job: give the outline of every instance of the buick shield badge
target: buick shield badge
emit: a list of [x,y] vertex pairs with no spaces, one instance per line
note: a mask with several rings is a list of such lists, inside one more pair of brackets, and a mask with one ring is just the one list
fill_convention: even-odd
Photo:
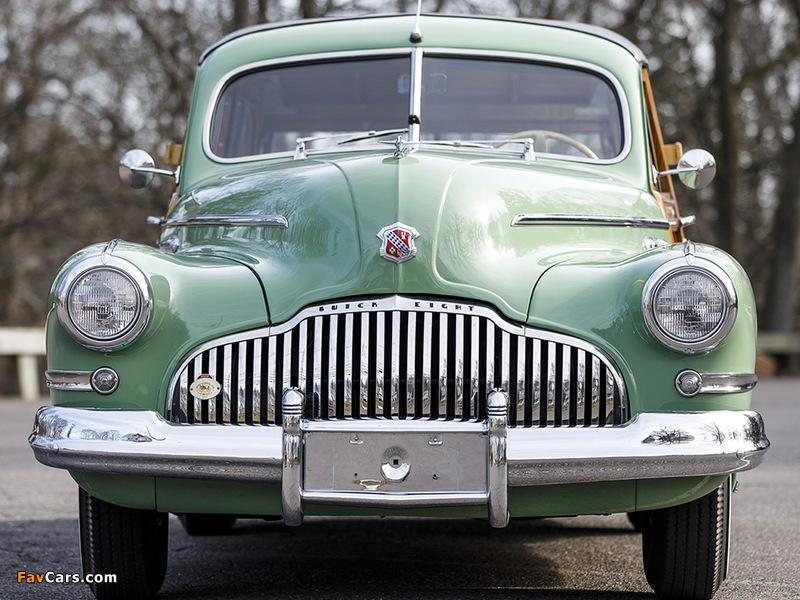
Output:
[[414,257],[417,251],[414,240],[420,235],[416,229],[398,222],[383,228],[378,232],[377,237],[381,240],[380,251],[380,255],[387,260],[397,263],[403,262]]

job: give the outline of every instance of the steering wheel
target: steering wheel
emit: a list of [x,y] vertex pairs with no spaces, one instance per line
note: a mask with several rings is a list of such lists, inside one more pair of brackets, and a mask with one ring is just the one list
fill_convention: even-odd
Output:
[[496,148],[515,140],[530,138],[534,139],[534,150],[546,148],[546,140],[550,139],[566,143],[576,149],[589,158],[597,160],[598,156],[587,146],[581,142],[571,137],[559,132],[548,130],[535,129],[533,130],[526,130],[515,133],[500,142],[495,144]]

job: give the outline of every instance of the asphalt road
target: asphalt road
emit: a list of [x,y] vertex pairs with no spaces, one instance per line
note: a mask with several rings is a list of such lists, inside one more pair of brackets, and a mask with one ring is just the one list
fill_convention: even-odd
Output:
[[[230,536],[190,539],[173,517],[171,521],[169,567],[160,598],[194,600],[268,598],[280,600],[318,598],[365,600],[394,599],[479,600],[529,598],[548,600],[638,600],[652,597],[641,568],[640,539],[622,515],[514,522],[505,530],[493,530],[480,521],[436,521],[420,519],[335,518],[307,518],[301,528],[287,529],[279,522],[239,521]],[[772,447],[761,467],[742,475],[733,506],[734,521],[731,575],[714,600],[797,600],[800,596],[800,431],[800,378],[763,380],[756,389],[754,408],[764,415]],[[0,399],[0,599],[88,599],[93,597],[82,583],[18,583],[18,572],[70,574],[80,573],[76,509],[77,488],[65,472],[39,465],[25,442],[38,404]]]

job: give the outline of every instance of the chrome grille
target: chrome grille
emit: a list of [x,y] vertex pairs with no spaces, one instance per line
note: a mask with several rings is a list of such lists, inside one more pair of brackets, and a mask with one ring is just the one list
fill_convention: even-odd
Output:
[[[460,303],[392,297],[376,300],[352,301],[307,308],[286,324],[219,339],[198,349],[181,367],[172,384],[170,417],[174,422],[262,425],[281,424],[280,401],[284,389],[297,386],[306,396],[305,418],[314,420],[378,418],[483,421],[487,394],[496,387],[508,392],[511,403],[510,425],[514,427],[605,426],[623,423],[625,395],[622,378],[607,358],[595,347],[579,339],[537,330],[507,321],[488,308]],[[217,397],[201,401],[190,393],[191,384],[200,376],[212,376],[222,387]]]

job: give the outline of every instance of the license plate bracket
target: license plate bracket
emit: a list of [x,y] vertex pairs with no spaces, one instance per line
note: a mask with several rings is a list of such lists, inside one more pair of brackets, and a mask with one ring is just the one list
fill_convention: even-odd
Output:
[[408,432],[363,431],[354,429],[347,431],[305,431],[304,444],[303,489],[308,492],[330,492],[453,493],[468,492],[487,493],[487,437],[483,431],[450,432],[437,430]]

